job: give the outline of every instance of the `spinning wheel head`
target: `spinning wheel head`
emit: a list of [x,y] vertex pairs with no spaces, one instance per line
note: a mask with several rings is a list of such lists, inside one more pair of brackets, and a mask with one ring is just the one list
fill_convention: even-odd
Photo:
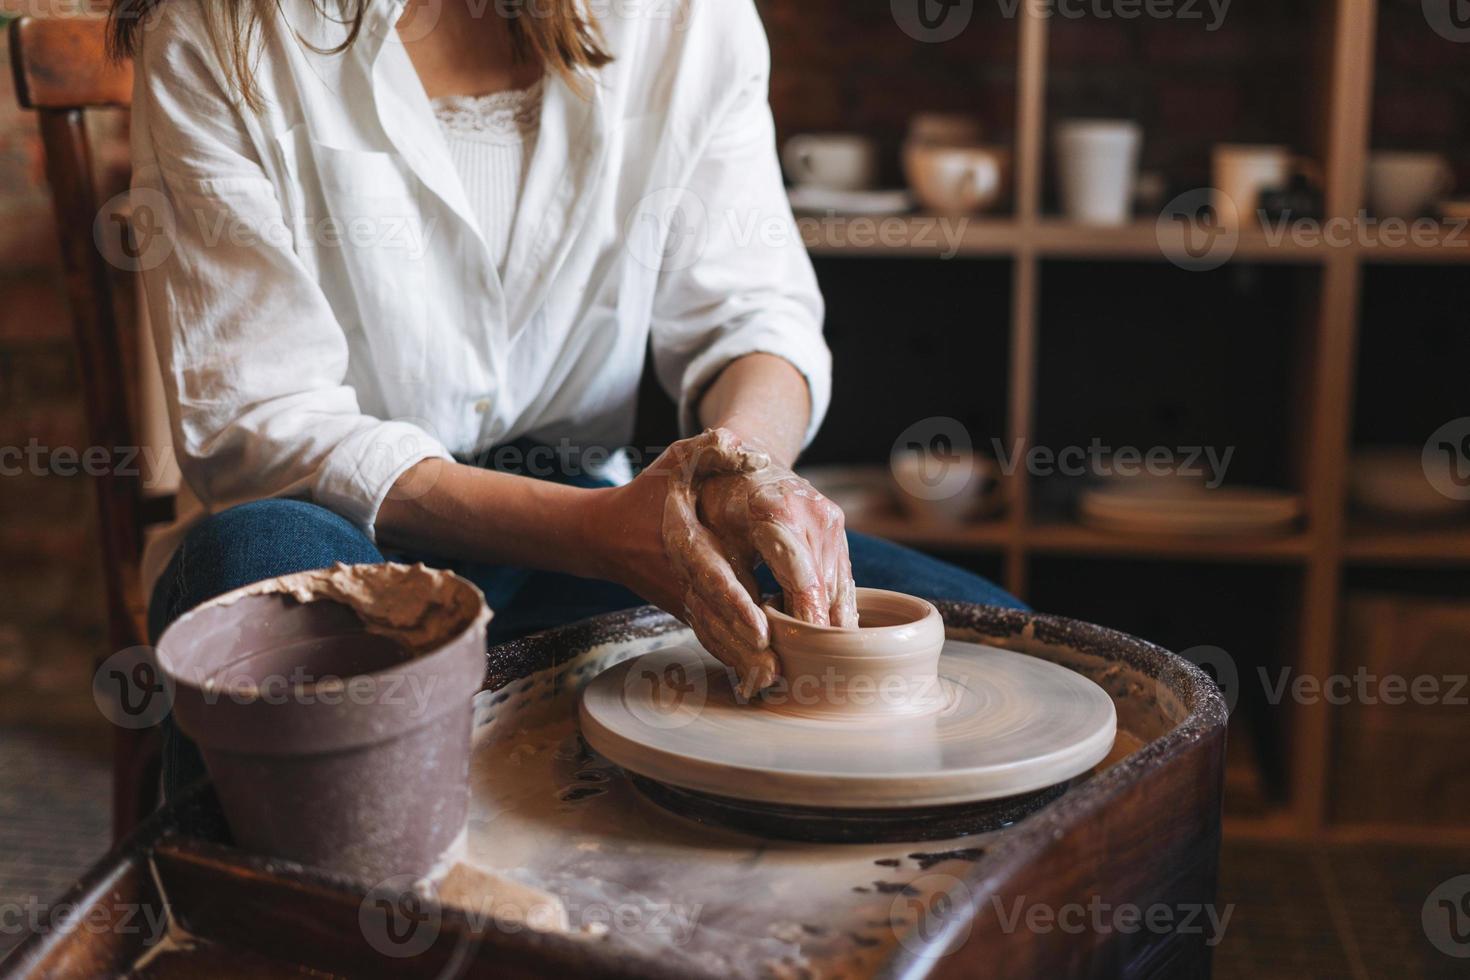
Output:
[[[805,826],[829,810],[851,819],[866,815],[869,827],[914,825],[923,811],[1010,800],[1002,809],[1016,813],[1015,801],[1045,793],[1090,769],[1105,757],[1113,742],[1117,722],[1111,697],[1086,677],[1043,659],[973,643],[930,636],[943,626],[931,604],[901,596],[909,611],[871,631],[830,629],[773,619],[773,640],[785,666],[790,649],[797,649],[791,683],[748,701],[739,697],[726,669],[687,636],[658,651],[615,665],[589,683],[582,695],[580,718],[583,735],[594,749],[655,788],[648,794],[688,813],[692,808],[721,821],[775,808]],[[868,650],[863,634],[891,631],[906,641]],[[892,593],[869,594],[868,609],[875,600]],[[974,820],[951,824],[973,828]]]

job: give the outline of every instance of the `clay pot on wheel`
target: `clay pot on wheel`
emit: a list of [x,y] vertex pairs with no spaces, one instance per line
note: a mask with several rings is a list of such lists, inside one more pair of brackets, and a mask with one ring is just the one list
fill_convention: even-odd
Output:
[[478,588],[450,573],[413,565],[346,565],[267,580],[218,597],[180,618],[160,638],[157,659],[174,692],[174,715],[181,729],[199,744],[235,841],[244,848],[372,881],[400,874],[425,875],[450,848],[465,828],[473,698],[481,686],[485,667],[485,629],[491,615]]
[[768,604],[765,608],[770,625],[771,646],[781,660],[782,676],[777,686],[761,695],[762,706],[808,717],[839,719],[911,717],[938,711],[944,702],[937,669],[945,638],[943,620],[934,605],[920,598],[884,590],[858,588],[855,592],[860,624],[857,630],[814,625],[799,620]]

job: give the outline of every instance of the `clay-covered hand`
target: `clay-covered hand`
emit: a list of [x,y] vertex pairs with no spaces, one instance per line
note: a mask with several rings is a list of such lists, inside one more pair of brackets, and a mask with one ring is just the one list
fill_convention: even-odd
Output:
[[768,566],[782,589],[785,612],[808,623],[848,628],[858,626],[854,586],[842,509],[789,469],[768,461],[764,466],[735,473],[713,473],[700,486],[700,512],[703,523],[715,533],[727,558],[754,596],[757,592],[751,572],[762,561]]
[[626,486],[605,491],[591,517],[590,539],[600,542],[605,554],[601,576],[620,582],[691,626],[704,648],[739,674],[741,692],[747,696],[770,685],[778,675],[777,660],[769,648],[769,625],[758,604],[758,592],[746,566],[735,561],[719,538],[699,520],[698,489],[712,477],[757,473],[770,465],[766,454],[747,450],[731,431],[716,428],[675,443]]

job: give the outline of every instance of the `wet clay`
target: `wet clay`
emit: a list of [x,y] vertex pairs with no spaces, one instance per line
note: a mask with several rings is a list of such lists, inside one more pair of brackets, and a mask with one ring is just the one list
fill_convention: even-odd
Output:
[[737,672],[741,692],[746,696],[772,685],[780,674],[780,663],[769,647],[768,622],[756,604],[760,594],[752,572],[762,560],[780,583],[789,613],[816,624],[857,625],[853,582],[840,511],[789,469],[776,464],[766,453],[745,448],[729,430],[714,429],[674,444],[656,466],[668,475],[661,530],[665,554],[683,584],[683,620],[692,627],[710,653]]
[[492,614],[476,594],[454,585],[454,573],[417,564],[348,565],[338,562],[328,569],[306,571],[264,580],[223,596],[216,604],[227,605],[252,595],[285,594],[302,603],[326,600],[351,608],[367,633],[385,637],[411,655],[438,648],[467,629],[482,612],[487,624]]

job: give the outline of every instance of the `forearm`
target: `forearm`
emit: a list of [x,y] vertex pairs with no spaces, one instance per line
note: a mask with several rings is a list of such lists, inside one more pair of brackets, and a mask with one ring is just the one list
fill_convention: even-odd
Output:
[[744,442],[766,452],[781,466],[790,467],[798,457],[811,412],[811,399],[806,380],[789,361],[775,355],[756,353],[732,361],[710,386],[700,402],[699,411],[701,423],[708,427],[721,427],[731,430]]
[[595,575],[597,566],[589,538],[586,512],[595,491],[428,458],[402,474],[380,508],[375,526],[379,543],[386,547],[495,564],[503,564],[585,576]]

